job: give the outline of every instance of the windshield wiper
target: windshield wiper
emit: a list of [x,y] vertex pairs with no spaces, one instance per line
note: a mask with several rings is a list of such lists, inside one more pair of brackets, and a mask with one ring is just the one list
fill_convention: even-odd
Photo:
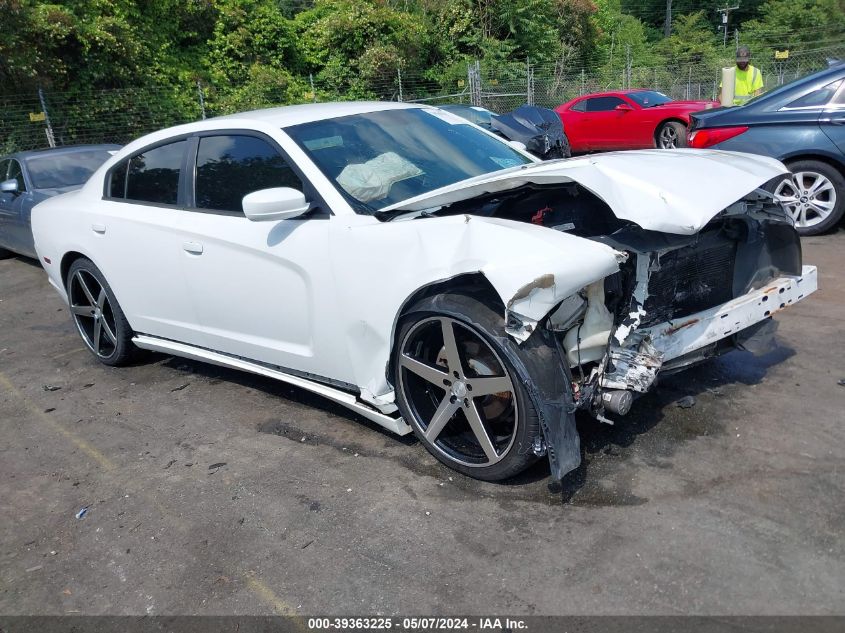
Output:
[[418,213],[420,212],[404,209],[399,208],[386,211],[375,211],[374,214],[376,218],[382,221],[390,221],[402,215],[413,213]]

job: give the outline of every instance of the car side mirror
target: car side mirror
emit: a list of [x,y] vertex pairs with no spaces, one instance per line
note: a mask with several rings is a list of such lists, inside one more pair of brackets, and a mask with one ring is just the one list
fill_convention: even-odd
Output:
[[0,192],[4,193],[8,193],[17,194],[19,191],[18,183],[16,179],[9,179],[0,183]]
[[633,109],[629,104],[623,103],[619,103],[615,108],[616,111],[626,112],[634,110]]
[[511,140],[509,140],[508,143],[513,148],[523,152],[527,151],[527,146],[523,143],[519,141]]
[[243,212],[250,221],[271,221],[288,219],[297,217],[308,211],[310,206],[303,193],[295,189],[287,187],[279,187],[260,190],[248,194],[242,199]]

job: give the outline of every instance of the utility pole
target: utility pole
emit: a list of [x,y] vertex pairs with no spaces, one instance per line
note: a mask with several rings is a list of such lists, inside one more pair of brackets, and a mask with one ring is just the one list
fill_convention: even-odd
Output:
[[722,9],[716,9],[717,12],[721,13],[721,19],[722,27],[724,34],[723,46],[726,47],[727,43],[727,36],[729,28],[729,16],[731,11],[737,10],[739,7],[737,4],[737,6],[721,8]]
[[672,19],[672,0],[666,0],[666,7],[664,27],[664,37],[666,38],[670,37],[671,33]]

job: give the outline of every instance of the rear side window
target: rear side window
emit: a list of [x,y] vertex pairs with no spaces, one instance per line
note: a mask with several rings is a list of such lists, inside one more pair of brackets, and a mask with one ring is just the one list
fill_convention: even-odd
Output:
[[242,213],[242,198],[249,193],[263,189],[278,187],[288,187],[303,191],[303,184],[276,149],[268,142],[260,138],[243,135],[205,136],[199,139],[195,184],[195,201],[197,208]]
[[597,112],[614,110],[616,106],[617,106],[625,102],[621,98],[610,96],[598,97],[586,100],[588,112]]
[[576,111],[581,112],[585,112],[586,110],[586,100],[583,100],[573,105],[570,109]]
[[824,86],[801,97],[789,103],[785,108],[800,108],[821,107],[825,106],[829,102],[841,85],[843,80],[840,79]]
[[177,204],[179,179],[186,142],[182,140],[148,150],[129,159],[126,177],[125,196],[120,195],[120,187],[121,171],[126,171],[125,165],[121,165],[113,170],[110,188],[113,197],[124,197],[128,200],[161,204]]

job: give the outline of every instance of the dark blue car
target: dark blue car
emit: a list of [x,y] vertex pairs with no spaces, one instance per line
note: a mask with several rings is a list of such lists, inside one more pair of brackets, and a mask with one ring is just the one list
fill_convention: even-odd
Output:
[[116,145],[83,145],[43,150],[21,152],[0,158],[0,256],[9,251],[30,257],[36,257],[30,223],[31,210],[38,203],[52,196],[78,188],[86,182],[93,172],[122,146]]
[[784,162],[793,173],[793,177],[777,186],[775,192],[794,219],[796,227],[802,235],[820,234],[837,226],[845,211],[845,64],[841,63],[785,85],[752,100],[740,107],[715,109],[698,113],[692,117],[688,141],[691,147],[720,149],[760,154],[776,158]]

